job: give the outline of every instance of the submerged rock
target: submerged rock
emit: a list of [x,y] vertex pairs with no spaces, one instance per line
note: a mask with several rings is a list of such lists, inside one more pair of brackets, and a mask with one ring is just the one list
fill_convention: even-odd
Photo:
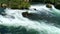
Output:
[[47,9],[48,8],[52,8],[52,4],[46,4]]

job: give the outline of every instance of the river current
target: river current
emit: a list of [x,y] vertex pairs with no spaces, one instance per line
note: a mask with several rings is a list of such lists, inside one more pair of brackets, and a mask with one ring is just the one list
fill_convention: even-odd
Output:
[[[40,5],[31,5],[30,9],[28,10],[24,10],[12,9],[8,8],[4,9],[4,10],[6,14],[5,16],[0,15],[0,26],[1,24],[0,29],[0,33],[3,34],[60,34],[60,10],[56,9],[52,4],[52,8],[47,8],[46,5],[42,5],[38,4]],[[29,11],[27,12],[32,14],[32,16],[28,17],[23,17],[22,13],[25,12],[27,11]],[[35,9],[37,10],[34,10]]]

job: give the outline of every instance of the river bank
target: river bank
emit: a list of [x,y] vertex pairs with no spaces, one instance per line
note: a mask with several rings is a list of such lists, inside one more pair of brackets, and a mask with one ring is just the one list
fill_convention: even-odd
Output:
[[30,4],[41,4],[39,3],[46,4],[50,4],[54,5],[57,9],[60,9],[60,1],[58,0],[4,0],[6,1],[2,0],[3,1],[0,0],[1,2],[0,3],[0,7],[5,8],[7,7],[13,9],[30,9],[28,8],[32,5]]

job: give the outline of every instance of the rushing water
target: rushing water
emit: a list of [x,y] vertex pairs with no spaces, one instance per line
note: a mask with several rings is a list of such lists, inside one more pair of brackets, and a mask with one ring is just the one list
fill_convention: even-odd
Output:
[[[52,4],[52,8],[48,8],[44,5],[32,5],[29,10],[17,10],[19,9],[14,10],[9,8],[7,8],[4,10],[6,14],[5,16],[0,15],[0,26],[1,24],[0,29],[1,34],[60,34],[60,10],[59,10],[55,8],[54,7]],[[25,12],[27,11],[29,11],[27,12],[32,14],[32,16],[27,17],[23,17],[22,13]],[[35,9],[37,10],[34,10]],[[12,28],[12,26],[13,26],[13,27]]]

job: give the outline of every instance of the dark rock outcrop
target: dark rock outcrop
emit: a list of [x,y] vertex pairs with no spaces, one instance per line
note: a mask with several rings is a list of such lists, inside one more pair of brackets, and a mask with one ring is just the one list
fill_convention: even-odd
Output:
[[0,3],[0,8],[7,8],[7,4],[3,3]]
[[32,15],[33,14],[31,14],[27,12],[23,12],[22,15],[24,17],[28,17]]
[[46,4],[47,9],[48,8],[52,8],[52,4]]

